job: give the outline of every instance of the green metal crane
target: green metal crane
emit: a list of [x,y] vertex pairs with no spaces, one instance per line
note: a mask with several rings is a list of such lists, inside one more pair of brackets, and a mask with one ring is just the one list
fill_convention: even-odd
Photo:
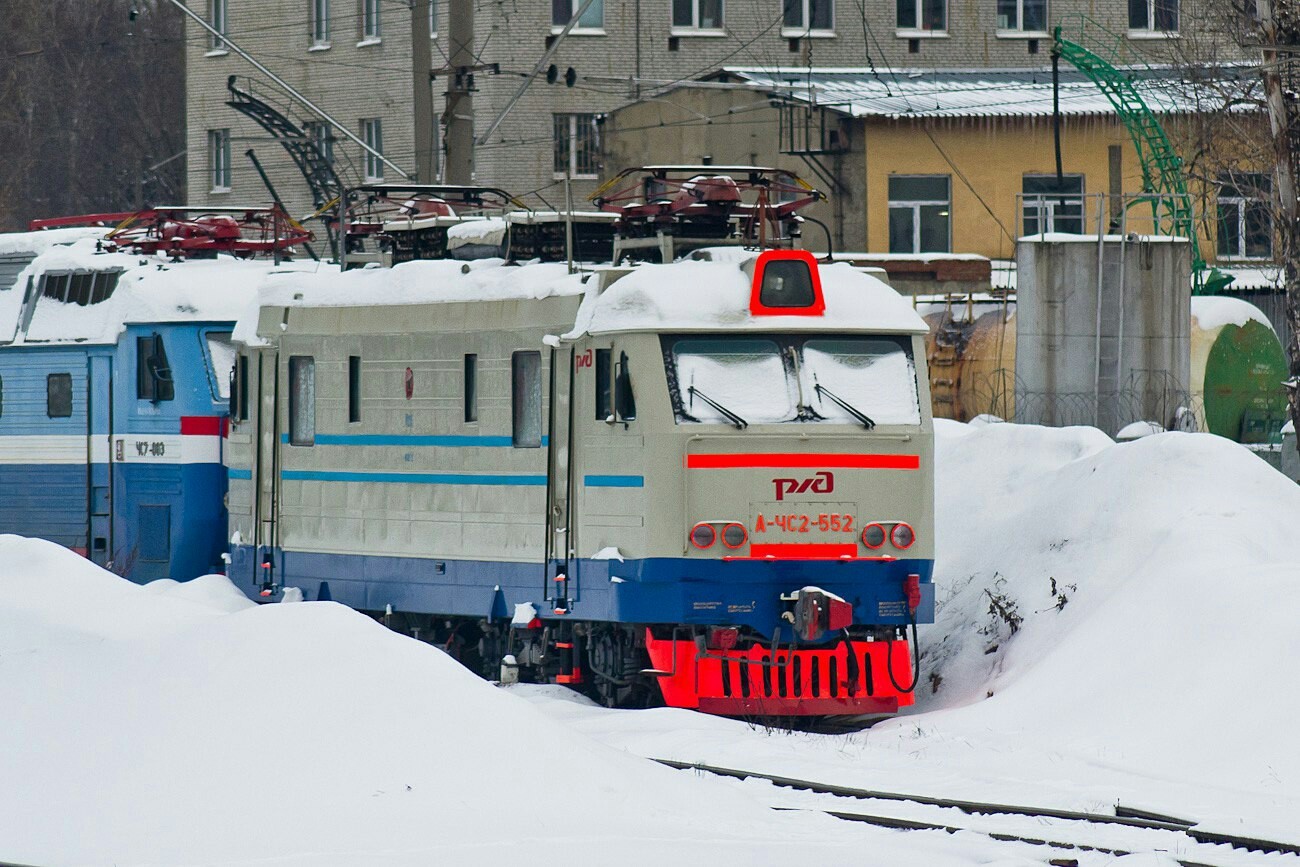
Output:
[[1069,62],[1099,88],[1111,103],[1128,132],[1141,166],[1144,196],[1129,203],[1128,208],[1149,201],[1156,231],[1162,234],[1187,238],[1191,246],[1193,286],[1193,294],[1215,294],[1229,284],[1233,278],[1214,269],[1208,269],[1200,250],[1191,198],[1186,187],[1182,161],[1155,115],[1147,105],[1130,77],[1094,52],[1062,36],[1062,28],[1058,25],[1054,31],[1053,54]]

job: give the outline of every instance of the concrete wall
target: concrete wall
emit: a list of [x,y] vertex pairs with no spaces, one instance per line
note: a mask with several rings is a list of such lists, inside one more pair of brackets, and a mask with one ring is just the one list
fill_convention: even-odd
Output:
[[1140,238],[1129,241],[1109,235],[1100,248],[1096,236],[1071,240],[1021,241],[1017,247],[1018,288],[1016,320],[1016,419],[1020,421],[1055,425],[1094,424],[1111,435],[1133,421],[1150,420],[1171,427],[1180,406],[1190,407],[1190,246],[1184,241],[1161,238]]

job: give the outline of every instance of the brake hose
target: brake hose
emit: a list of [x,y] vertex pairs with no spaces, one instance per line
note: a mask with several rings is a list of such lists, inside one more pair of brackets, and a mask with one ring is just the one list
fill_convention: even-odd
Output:
[[908,607],[907,621],[911,628],[913,657],[913,675],[911,683],[906,687],[900,685],[895,676],[892,663],[892,645],[895,639],[891,638],[886,640],[887,647],[886,662],[886,668],[889,679],[893,687],[899,692],[913,693],[919,678],[919,642],[917,636],[917,626],[915,618],[915,610]]

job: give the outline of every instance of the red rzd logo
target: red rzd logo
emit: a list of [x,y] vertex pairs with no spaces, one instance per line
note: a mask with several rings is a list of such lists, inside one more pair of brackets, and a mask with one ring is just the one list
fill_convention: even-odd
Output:
[[820,471],[810,478],[802,479],[777,478],[772,480],[775,487],[775,497],[776,501],[782,501],[787,494],[801,494],[805,493],[826,494],[832,493],[834,489],[834,478],[832,473],[827,471]]

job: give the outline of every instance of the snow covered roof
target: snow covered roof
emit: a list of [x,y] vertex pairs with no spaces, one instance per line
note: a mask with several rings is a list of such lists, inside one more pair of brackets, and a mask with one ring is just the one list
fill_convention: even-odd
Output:
[[100,239],[110,230],[105,227],[73,227],[38,231],[0,233],[0,255],[25,254],[39,254],[56,245],[66,245],[85,238]]
[[[586,294],[569,338],[592,332],[739,329],[790,330],[868,330],[884,332],[925,333],[926,326],[907,301],[881,281],[845,264],[824,265],[819,269],[827,308],[823,317],[750,315],[750,279],[740,262],[756,254],[720,261],[688,261],[662,265],[642,265],[626,269],[603,269],[589,275],[569,274],[565,265],[557,263],[510,266],[497,259],[463,262],[446,260],[405,262],[391,269],[370,268],[341,272],[330,268],[319,271],[269,275],[259,293],[257,307],[338,307],[427,304],[490,300],[521,300]],[[257,334],[258,308],[250,307],[239,320],[234,339],[252,345],[262,342]]]
[[[719,74],[857,117],[1025,117],[1052,116],[1053,90],[1050,68],[1032,69],[934,69],[794,68],[777,71],[751,67],[725,67]],[[1222,99],[1209,94],[1226,91],[1240,98],[1258,86],[1258,71],[1251,65],[1221,67],[1213,88],[1206,88],[1206,81],[1184,81],[1181,70],[1165,67],[1122,67],[1152,111],[1185,113],[1222,107]],[[1060,111],[1065,116],[1094,116],[1115,114],[1107,97],[1083,73],[1064,68],[1060,76]]]
[[[233,322],[255,296],[258,285],[271,271],[319,267],[313,262],[288,263],[277,268],[268,260],[245,261],[226,256],[211,260],[187,260],[175,263],[163,258],[130,254],[96,252],[96,240],[91,236],[65,246],[50,246],[20,273],[12,289],[0,292],[0,342],[41,343],[52,342],[115,343],[127,323],[200,321]],[[110,296],[95,303],[81,304],[45,295],[36,295],[34,309],[25,304],[29,280],[39,287],[42,275],[116,271],[118,275]]]

